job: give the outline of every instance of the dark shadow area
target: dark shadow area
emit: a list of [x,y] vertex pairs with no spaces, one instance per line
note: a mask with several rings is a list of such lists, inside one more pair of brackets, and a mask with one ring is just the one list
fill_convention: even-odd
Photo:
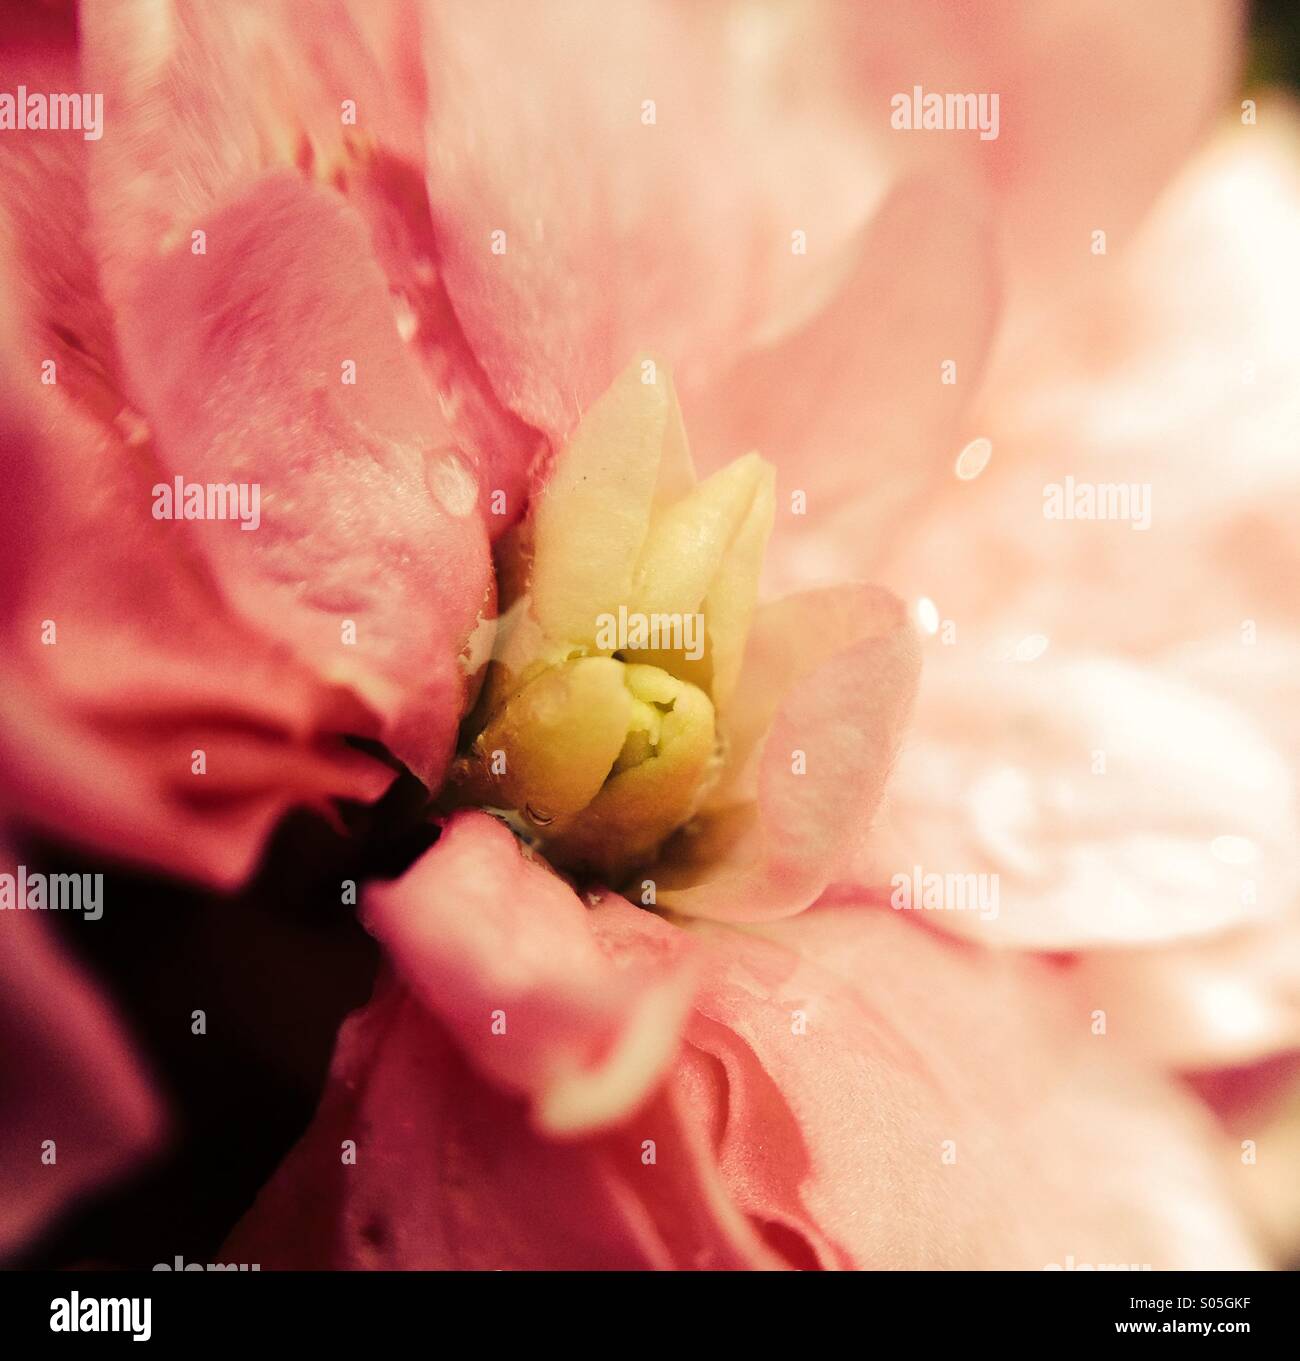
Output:
[[[345,1016],[370,998],[379,949],[358,923],[356,908],[343,902],[342,884],[397,876],[436,840],[437,830],[426,822],[424,787],[405,775],[374,808],[345,808],[341,831],[314,814],[293,814],[279,827],[251,884],[233,896],[123,869],[105,871],[102,860],[33,839],[25,848],[27,864],[56,864],[61,872],[104,872],[104,917],[92,924],[76,914],[48,914],[63,944],[108,993],[169,1109],[173,1127],[171,1143],[153,1163],[61,1217],[13,1266],[19,1268],[148,1267],[181,1255],[189,1262],[214,1262],[222,1240],[306,1127],[319,1101],[338,1027]],[[205,1012],[206,1034],[194,1034],[192,1013]]]

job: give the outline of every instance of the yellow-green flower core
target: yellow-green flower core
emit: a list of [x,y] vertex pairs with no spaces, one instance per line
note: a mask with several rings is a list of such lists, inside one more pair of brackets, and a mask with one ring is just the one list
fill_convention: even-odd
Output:
[[648,360],[634,364],[590,410],[559,457],[529,521],[499,553],[503,612],[491,663],[453,779],[458,799],[509,812],[555,865],[617,884],[650,862],[661,844],[696,812],[721,766],[725,708],[736,682],[773,510],[773,471],[752,453],[697,484],[670,381]]

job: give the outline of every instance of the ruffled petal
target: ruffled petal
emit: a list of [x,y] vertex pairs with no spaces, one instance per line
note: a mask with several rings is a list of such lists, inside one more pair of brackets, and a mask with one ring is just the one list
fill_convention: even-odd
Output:
[[[392,771],[342,744],[340,733],[376,734],[379,718],[341,686],[314,677],[278,642],[257,636],[224,609],[178,525],[151,518],[151,486],[158,473],[148,441],[121,402],[111,328],[87,253],[79,139],[55,134],[9,164],[0,223],[0,270],[13,303],[0,327],[0,434],[9,486],[1,511],[7,553],[0,588],[7,704],[0,725],[0,763],[5,771],[3,812],[58,835],[228,886],[249,873],[269,829],[287,807],[300,803],[325,808],[332,797],[369,800],[389,784]],[[32,199],[23,189],[36,175],[62,206],[40,232],[32,230]]]
[[849,868],[871,826],[915,693],[920,661],[916,637],[901,603],[887,593],[862,585],[798,594],[758,608],[734,699],[723,725],[729,772],[700,815],[670,842],[652,873],[658,903],[684,915],[750,922],[798,913]]
[[815,909],[788,921],[742,933],[711,925],[695,927],[705,941],[702,985],[688,1042],[720,1065],[725,1078],[718,1160],[731,1194],[752,1220],[779,1225],[785,1243],[803,1244],[803,1259],[827,1267],[1017,1269],[1113,1264],[1157,1269],[1250,1267],[1260,1264],[1215,1167],[1212,1128],[1193,1101],[1153,1072],[1133,1065],[1091,1033],[1088,1014],[1067,1007],[1052,968],[975,952],[916,925],[854,903]]
[[617,10],[580,0],[543,10],[492,0],[488,3],[432,5],[424,39],[429,85],[429,192],[449,293],[475,351],[504,403],[558,444],[637,352],[651,349],[690,387],[716,372],[740,342],[827,288],[838,253],[884,187],[856,129],[839,117],[843,105],[822,78],[834,46],[818,10],[624,3]]
[[461,653],[481,616],[491,612],[494,590],[477,482],[423,391],[412,361],[401,345],[378,269],[370,262],[361,223],[335,195],[280,172],[257,182],[244,196],[203,220],[211,253],[195,257],[186,245],[157,261],[120,321],[124,350],[166,473],[193,483],[257,483],[261,489],[261,522],[252,533],[223,520],[184,522],[232,609],[264,634],[284,640],[321,675],[349,685],[385,717],[382,735],[392,751],[426,782],[436,782],[450,754],[467,691]]
[[[204,229],[210,214],[243,197],[262,174],[278,168],[344,193],[364,224],[368,246],[356,259],[375,256],[388,286],[387,309],[410,358],[424,402],[437,411],[494,509],[487,522],[494,537],[517,519],[523,508],[529,468],[539,452],[540,438],[498,403],[458,324],[443,284],[424,185],[423,125],[426,77],[420,59],[421,7],[407,0],[376,5],[327,0],[306,10],[291,0],[236,0],[218,10],[193,0],[168,0],[149,6],[110,0],[82,9],[82,62],[89,87],[104,92],[113,134],[98,144],[93,162],[92,194],[105,291],[115,310],[128,314],[140,304],[159,255],[189,247],[193,230]],[[213,265],[231,248],[217,237],[212,240]]]
[[422,1004],[392,983],[341,1031],[325,1099],[311,1127],[228,1240],[223,1253],[273,1269],[636,1269],[687,1266],[727,1269],[773,1265],[776,1261],[731,1205],[714,1170],[706,1143],[681,1097],[667,1091],[652,1098],[626,1126],[591,1139],[559,1142],[539,1134],[524,1102],[481,1080]]
[[376,731],[377,718],[341,688],[319,683],[279,647],[252,634],[222,610],[178,536],[148,517],[150,472],[115,434],[64,405],[56,392],[37,410],[29,386],[35,360],[20,367],[0,364],[0,389],[7,393],[0,430],[10,488],[3,516],[11,550],[2,590],[6,655],[0,670],[7,699],[0,725],[1,813],[60,836],[227,886],[249,873],[271,827],[290,805],[325,807],[335,798],[376,799],[393,777],[384,765],[343,745],[339,733]]
[[548,867],[527,857],[507,827],[483,813],[464,813],[448,822],[437,844],[398,882],[371,888],[366,897],[366,924],[386,947],[409,991],[450,1030],[473,1065],[507,1091],[529,1098],[537,1126],[550,1134],[568,1134],[605,1126],[627,1114],[656,1083],[673,1052],[691,992],[691,979],[683,971],[615,967],[595,944],[582,901]]
[[1052,1266],[1113,1264],[1153,1269],[1250,1267],[1259,1263],[1214,1167],[1212,1130],[1193,1100],[1090,1035],[1088,1017],[1072,1012],[1051,968],[982,954],[860,904],[817,909],[789,922],[748,932],[708,923],[686,932],[607,894],[590,914],[591,929],[613,957],[649,962],[698,961],[702,983],[683,1043],[662,1088],[625,1120],[594,1136],[561,1142],[541,1136],[522,1103],[481,1082],[418,1000],[391,984],[343,1028],[323,1109],[225,1247],[226,1255],[274,1267],[525,1268],[797,1266],[1043,1269]]
[[951,466],[960,430],[978,386],[999,313],[1001,268],[991,223],[977,200],[960,196],[947,185],[916,177],[896,188],[845,251],[844,276],[827,304],[801,325],[740,357],[714,382],[683,393],[685,418],[700,465],[708,468],[753,448],[778,467],[776,527],[769,548],[766,578],[775,589],[867,575],[909,523],[919,504]]

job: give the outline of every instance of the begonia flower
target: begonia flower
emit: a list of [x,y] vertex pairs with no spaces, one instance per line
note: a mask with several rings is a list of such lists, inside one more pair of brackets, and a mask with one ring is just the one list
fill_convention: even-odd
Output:
[[[282,1268],[1047,1268],[1068,1260],[1179,1268],[1266,1264],[1224,1136],[1223,1065],[1266,1063],[1295,1046],[1294,722],[1285,677],[1297,643],[1284,589],[1295,385],[1287,332],[1297,157],[1282,104],[1175,175],[1233,86],[1241,6],[1231,1],[1009,5],[979,16],[938,0],[892,5],[494,3],[101,2],[36,8],[4,38],[1,82],[104,93],[104,136],[0,132],[0,437],[5,463],[0,816],[11,845],[39,839],[234,892],[248,883],[286,812],[373,805],[398,777],[423,789],[430,847],[390,878],[362,884],[359,917],[384,952],[374,998],[344,1022],[315,1119],[255,1200],[231,1207],[224,1255]],[[162,1105],[111,1006],[30,917],[6,919],[4,1039],[43,1008],[49,1056],[4,1053],[23,1141],[64,1140],[58,1179],[23,1170],[0,1182],[0,1251],[14,1253],[69,1207],[161,1146]],[[1085,543],[1041,515],[1043,480],[1115,475],[1153,485],[1156,552],[1126,524]],[[998,136],[894,131],[889,99],[914,87],[999,92]],[[890,881],[924,867],[994,880],[996,913],[892,912]],[[257,523],[186,511],[188,488],[257,490]],[[1224,645],[1245,619],[1264,626],[1249,667]],[[1206,406],[1227,365],[1265,381]],[[92,1040],[56,1022],[78,1007],[101,1019]],[[1251,212],[1260,267],[1243,256],[1239,211]]]

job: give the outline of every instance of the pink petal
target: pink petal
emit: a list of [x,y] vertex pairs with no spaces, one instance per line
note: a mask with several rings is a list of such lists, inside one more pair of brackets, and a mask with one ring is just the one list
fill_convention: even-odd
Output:
[[[798,329],[741,357],[714,384],[682,394],[686,425],[701,466],[708,468],[755,448],[778,468],[777,514],[766,574],[778,587],[864,575],[917,512],[917,504],[950,467],[961,424],[978,384],[999,308],[996,240],[978,205],[935,182],[915,178],[896,188],[847,252],[847,276],[824,308]],[[955,382],[943,381],[948,363]]]
[[[1060,288],[1065,274],[1088,270],[1090,233],[1101,227],[1118,244],[1125,240],[1157,192],[1191,150],[1236,83],[1243,8],[1239,0],[1157,0],[1140,6],[1112,0],[1080,6],[1069,0],[973,7],[954,5],[945,0],[919,0],[904,6],[882,3],[834,7],[840,49],[867,126],[880,128],[893,160],[938,171],[950,182],[991,196],[1004,223],[1007,260],[1024,301],[1039,287]],[[889,125],[892,98],[919,85],[927,93],[998,93],[999,135],[985,140],[976,132],[894,131]]]
[[1293,1173],[1300,1157],[1300,1060],[1294,1056],[1250,1069],[1239,1069],[1198,1084],[1219,1107],[1227,1136],[1225,1158],[1257,1233],[1275,1262],[1291,1263],[1300,1249],[1300,1182]]
[[549,1133],[569,1133],[609,1125],[642,1101],[670,1059],[690,996],[690,979],[681,970],[615,966],[597,947],[584,907],[572,890],[545,866],[524,855],[510,830],[487,814],[465,813],[451,819],[436,845],[398,882],[370,889],[366,899],[366,923],[386,947],[411,994],[448,1027],[475,1068],[508,1091],[531,1098],[536,1123]]
[[801,911],[849,867],[871,825],[914,695],[920,663],[916,639],[900,602],[886,592],[867,586],[847,586],[796,595],[759,607],[752,627],[732,712],[723,716],[732,773],[698,819],[666,847],[663,864],[654,871],[658,903],[685,915],[749,921],[767,920]]
[[890,829],[859,867],[860,881],[883,887],[922,874],[985,876],[997,895],[991,910],[925,911],[934,925],[1000,945],[1055,950],[1177,941],[1272,917],[1289,909],[1297,882],[1293,851],[1294,797],[1290,772],[1260,732],[1233,707],[1151,670],[1105,658],[1053,658],[1053,647],[1035,660],[937,644],[929,654],[912,737],[890,785]]
[[[1119,1013],[1120,1031],[1180,1066],[1264,1051],[1290,1034],[1293,984],[1283,947],[1295,910],[1294,768],[1300,749],[1293,688],[1296,661],[1294,524],[1300,497],[1290,434],[1300,422],[1294,331],[1300,284],[1293,243],[1300,221],[1296,108],[1284,95],[1259,91],[1259,126],[1232,121],[1171,187],[1139,234],[1097,262],[1093,284],[1044,329],[1012,348],[994,372],[970,430],[991,438],[993,459],[976,481],[949,480],[882,575],[909,598],[931,596],[956,640],[929,655],[915,739],[895,786],[910,838],[874,866],[878,884],[916,852],[934,870],[1002,870],[1004,907],[999,921],[974,927],[981,938],[1050,948],[1195,940],[1173,951],[1131,950],[1083,966]],[[1131,483],[1150,487],[1150,525],[1046,519],[1044,492],[1069,477],[1082,484]],[[981,664],[976,658],[996,640],[1005,649],[1038,633],[1051,639],[1048,655],[1032,663]],[[1055,865],[1047,878],[1009,871],[1006,851]],[[1048,811],[1017,821],[1015,790],[1041,794]],[[1002,775],[976,753],[993,742],[1009,757]],[[1223,837],[1252,859],[1243,866],[1218,859]],[[1109,774],[1091,776],[1093,751],[1107,749]],[[963,914],[941,913],[938,925],[974,926]],[[1168,872],[1174,863],[1195,870],[1181,885]],[[1258,885],[1257,902],[1242,902],[1246,879]],[[1257,930],[1213,936],[1264,917]]]
[[[723,1196],[689,1111],[672,1095],[658,1096],[623,1129],[577,1143],[549,1140],[538,1133],[524,1102],[481,1080],[461,1057],[443,1029],[405,990],[391,983],[342,1029],[325,1100],[312,1125],[222,1250],[270,1269],[635,1269],[683,1265],[730,1268],[773,1262]],[[652,1166],[642,1162],[645,1140],[664,1150]],[[355,1142],[355,1162],[345,1165],[342,1152],[346,1139]]]
[[921,926],[853,905],[820,908],[748,935],[703,925],[708,967],[688,1042],[722,1065],[728,1114],[717,1144],[720,1167],[735,1200],[753,1220],[774,1222],[822,1266],[1035,1269],[1074,1262],[1149,1265],[1154,1269],[1246,1267],[1258,1264],[1213,1166],[1211,1130],[1195,1104],[1153,1073],[1131,1065],[1090,1032],[1088,1013],[1066,1007],[1051,968],[1003,960],[948,942]]
[[1071,979],[1083,1007],[1105,1012],[1107,1032],[1115,1044],[1165,1066],[1186,1071],[1245,1065],[1300,1049],[1300,923],[1293,914],[1285,920],[1248,927],[1208,939],[1143,951],[1107,950],[1081,956],[1072,964]]
[[[13,820],[110,855],[152,865],[231,889],[244,881],[254,868],[270,833],[289,807],[314,806],[326,812],[333,797],[371,802],[391,780],[391,771],[358,754],[313,743],[302,722],[328,728],[335,720],[320,708],[329,700],[292,672],[277,675],[282,713],[240,710],[222,698],[204,706],[202,674],[196,662],[170,694],[152,695],[165,707],[157,713],[135,708],[131,721],[123,724],[57,701],[7,672],[2,675],[11,706],[0,729],[0,765],[6,788],[0,811]],[[192,752],[203,749],[215,780],[205,789],[192,771]],[[232,670],[224,682],[232,693],[251,678],[249,666]],[[296,694],[307,707],[287,712]],[[182,716],[166,709],[171,703],[185,707]]]
[[[1092,285],[1038,330],[1008,347],[962,437],[986,436],[994,450],[987,471],[971,482],[951,477],[933,491],[926,515],[914,518],[879,577],[909,600],[924,594],[966,631],[1048,634],[1058,643],[1152,656],[1200,640],[1236,643],[1240,670],[1248,670],[1255,654],[1242,644],[1242,621],[1253,620],[1261,641],[1294,634],[1300,564],[1291,527],[1300,511],[1300,481],[1291,436],[1300,423],[1300,365],[1293,339],[1300,284],[1294,241],[1300,229],[1300,112],[1280,93],[1263,91],[1257,127],[1233,120],[1170,188],[1140,233],[1096,263]],[[1064,489],[1067,476],[1077,484],[1132,484],[1149,487],[1149,528],[1134,529],[1135,520],[1061,520],[1045,516],[1047,488]]]
[[[124,0],[80,7],[81,49],[86,88],[101,91],[112,123],[93,159],[93,196],[104,219],[101,243],[107,292],[116,306],[159,250],[169,249],[214,207],[243,193],[259,175],[274,167],[298,167],[328,175],[345,160],[349,139],[364,138],[419,165],[424,79],[409,58],[418,48],[418,22],[412,5],[361,6],[326,0],[306,12],[289,0],[234,0],[219,13],[199,0],[170,0],[149,8]],[[344,99],[355,101],[356,123],[344,123]]]
[[[875,465],[909,498],[938,448],[892,447],[912,416],[939,435],[945,412],[974,390],[996,264],[985,237],[974,258],[944,218],[982,223],[989,203],[1009,240],[1003,253],[1024,285],[1088,269],[1090,232],[1101,225],[1122,242],[1164,178],[1186,153],[1231,76],[1240,5],[1214,1],[1180,13],[1172,41],[1162,6],[1156,17],[1113,0],[1085,16],[1062,4],[969,19],[945,4],[806,7],[785,16],[761,7],[569,6],[532,24],[507,4],[435,10],[424,36],[430,88],[430,195],[451,297],[493,385],[509,407],[558,440],[638,349],[653,348],[674,366],[688,410],[748,347],[787,338],[835,289],[849,244],[892,183],[921,173],[952,188],[939,212],[912,216],[913,232],[885,227],[869,277],[891,282],[901,324],[843,328],[840,318],[874,299],[862,280],[820,329],[823,352],[865,331],[886,369],[858,361],[854,343],[843,365],[873,387],[856,395],[841,382],[815,385],[842,394],[810,446],[822,465],[870,435]],[[889,127],[890,98],[920,81],[935,90],[998,92],[1004,111],[999,137],[897,133]],[[929,349],[941,337],[915,320],[928,312],[958,318],[942,356],[959,360],[959,392],[940,387]],[[908,392],[932,396],[882,416],[870,396],[878,389],[900,408],[889,374],[902,369]],[[779,462],[793,443],[767,432],[758,444]],[[761,390],[743,369],[728,396]],[[723,97],[734,81],[746,84],[747,99]],[[794,232],[805,232],[807,255],[792,251]],[[881,513],[869,529],[890,528],[895,517]],[[896,351],[899,334],[924,340]]]
[[[262,485],[263,523],[252,533],[215,520],[185,524],[234,611],[269,636],[282,638],[319,673],[346,682],[385,716],[384,741],[421,778],[435,783],[450,755],[467,690],[460,655],[482,614],[491,613],[494,589],[476,477],[457,452],[395,330],[381,275],[369,259],[361,223],[334,195],[274,173],[204,222],[212,254],[194,257],[185,245],[156,262],[122,319],[124,347],[135,385],[142,395],[166,472],[194,482],[250,481]],[[356,365],[356,385],[341,381],[348,360]],[[344,635],[349,620],[355,627],[355,644]]]
[[1193,1101],[1090,1035],[1088,1016],[1071,1010],[1051,968],[981,954],[860,904],[825,908],[753,933],[705,923],[689,933],[607,896],[589,916],[596,935],[616,956],[645,961],[700,960],[704,984],[673,1071],[661,1093],[612,1129],[575,1141],[545,1140],[518,1101],[479,1081],[419,1003],[392,983],[344,1027],[322,1111],[225,1247],[225,1254],[275,1267],[523,1268],[800,1266],[1040,1269],[1069,1262],[1212,1268],[1258,1265],[1213,1167],[1211,1129]]
[[[21,254],[0,260],[0,272],[22,281],[6,291],[15,300],[0,330],[0,437],[8,481],[0,524],[9,551],[0,580],[0,622],[6,643],[2,682],[8,699],[0,725],[0,766],[5,771],[0,811],[68,838],[223,884],[235,884],[250,871],[270,828],[288,806],[300,803],[325,807],[330,798],[374,799],[392,779],[390,770],[342,744],[339,734],[377,732],[378,718],[340,687],[317,680],[277,643],[254,636],[223,609],[176,526],[152,520],[148,446],[123,439],[106,317],[96,297],[75,199],[40,233],[12,237]],[[56,191],[75,179],[75,165],[51,143],[28,171],[43,164]],[[48,357],[56,363],[57,384],[40,384],[41,365]],[[195,750],[205,751],[209,772],[201,779],[192,772]],[[20,204],[23,178],[5,178]]]
[[[542,11],[495,0],[470,7],[432,6],[424,43],[429,80],[429,193],[450,295],[475,352],[505,404],[559,443],[579,416],[639,351],[658,354],[685,388],[701,382],[732,354],[741,340],[826,289],[827,273],[882,186],[853,126],[845,126],[827,82],[809,76],[829,57],[831,42],[817,11],[780,13],[723,7],[572,3]],[[793,251],[795,231],[807,234],[808,254]]]
[[[461,332],[444,289],[423,182],[425,76],[420,63],[420,10],[404,0],[378,6],[325,0],[306,11],[291,0],[234,0],[219,11],[193,0],[173,0],[157,9],[110,0],[83,11],[83,64],[89,87],[104,92],[112,133],[95,147],[92,190],[106,293],[116,309],[129,312],[138,304],[160,254],[189,246],[191,231],[243,194],[269,169],[287,169],[345,194],[364,222],[369,244],[357,259],[373,254],[385,275],[392,318],[400,327],[424,403],[439,410],[460,450],[488,492],[504,492],[506,507],[487,522],[495,537],[523,508],[528,469],[538,450],[538,436],[500,407]],[[213,240],[214,269],[231,245]]]

